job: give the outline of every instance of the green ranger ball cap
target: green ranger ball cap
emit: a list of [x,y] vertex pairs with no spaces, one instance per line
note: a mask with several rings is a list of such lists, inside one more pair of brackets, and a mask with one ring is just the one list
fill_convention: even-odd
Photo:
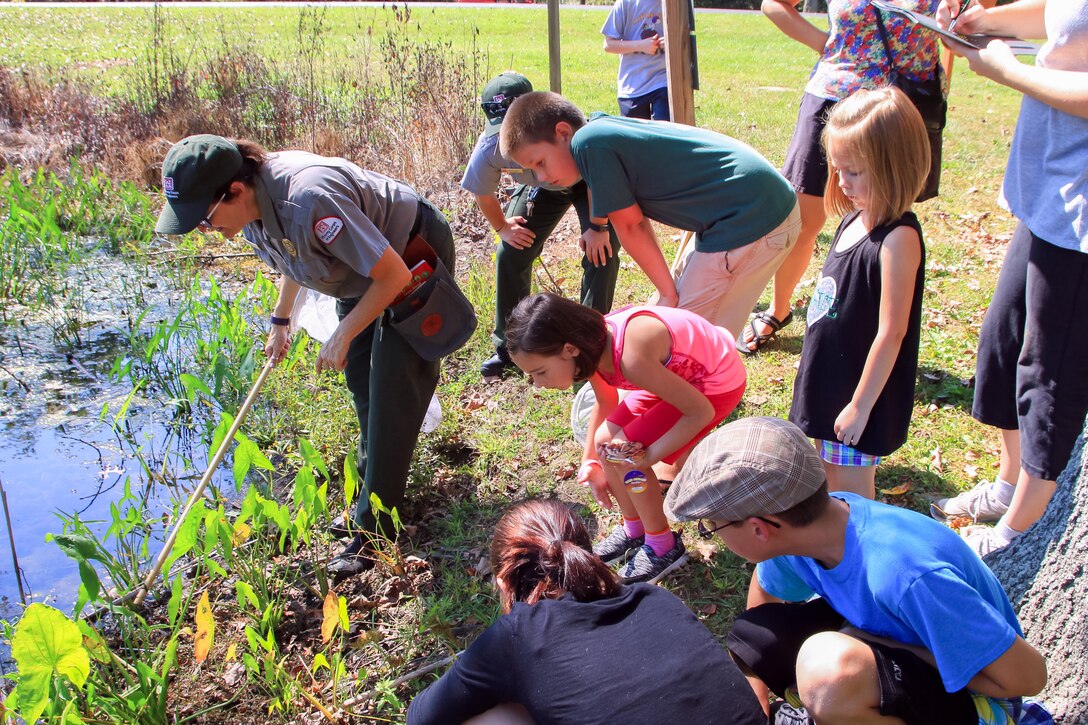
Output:
[[498,133],[509,106],[517,97],[532,92],[533,88],[531,83],[524,75],[511,71],[507,71],[492,79],[485,87],[481,95],[481,105],[487,118],[487,123],[485,127],[485,136],[490,136]]
[[203,134],[188,137],[175,144],[166,155],[163,164],[162,187],[166,202],[155,228],[156,233],[181,234],[190,232],[198,226],[215,200],[216,191],[229,182],[241,168],[243,159],[236,145],[227,139],[216,135]]

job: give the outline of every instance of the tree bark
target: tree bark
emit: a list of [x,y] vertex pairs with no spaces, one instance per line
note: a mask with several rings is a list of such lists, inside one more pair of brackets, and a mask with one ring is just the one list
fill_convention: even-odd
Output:
[[1000,580],[1018,613],[1027,640],[1045,656],[1048,670],[1048,684],[1039,697],[1058,723],[1088,723],[1088,700],[1085,696],[1085,684],[1088,680],[1088,578],[1084,575],[1088,554],[1088,459],[1085,455],[1085,438],[1081,436],[1068,465],[1057,481],[1057,490],[1043,518],[1007,547],[984,558]]

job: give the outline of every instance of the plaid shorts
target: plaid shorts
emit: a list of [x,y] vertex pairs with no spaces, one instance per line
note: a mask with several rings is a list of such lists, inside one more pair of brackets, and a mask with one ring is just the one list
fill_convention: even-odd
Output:
[[836,441],[822,440],[820,452],[821,459],[834,465],[843,466],[876,466],[881,462],[881,457],[864,453]]

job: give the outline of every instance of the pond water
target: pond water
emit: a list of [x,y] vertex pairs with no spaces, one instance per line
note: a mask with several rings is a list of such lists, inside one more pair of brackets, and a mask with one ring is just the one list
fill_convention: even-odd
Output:
[[[77,566],[44,536],[63,530],[57,512],[77,515],[101,536],[109,526],[110,506],[121,498],[127,478],[134,493],[148,491],[148,514],[169,511],[174,498],[185,497],[203,473],[208,451],[199,436],[179,434],[172,424],[173,408],[162,401],[132,396],[123,425],[115,427],[113,418],[129,398],[132,388],[129,380],[111,380],[110,372],[115,360],[131,349],[127,327],[146,308],[151,308],[140,324],[147,325],[171,315],[181,296],[169,282],[111,257],[100,256],[70,272],[68,291],[44,310],[8,310],[9,325],[0,326],[0,480],[6,492],[13,538],[20,571],[16,571],[7,532],[0,534],[0,618],[15,619],[22,610],[18,578],[21,574],[26,600],[44,602],[70,613],[80,585]],[[228,469],[218,474],[212,484],[234,489]],[[139,301],[140,309],[128,309],[134,299]],[[78,336],[67,331],[78,328]]]

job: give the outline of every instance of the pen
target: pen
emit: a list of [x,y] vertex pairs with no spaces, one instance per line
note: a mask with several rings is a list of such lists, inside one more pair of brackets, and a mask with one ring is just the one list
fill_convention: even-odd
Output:
[[959,18],[963,13],[971,2],[971,0],[963,0],[960,5],[959,11],[955,17],[951,21],[948,27],[948,31],[951,32],[956,24]]

